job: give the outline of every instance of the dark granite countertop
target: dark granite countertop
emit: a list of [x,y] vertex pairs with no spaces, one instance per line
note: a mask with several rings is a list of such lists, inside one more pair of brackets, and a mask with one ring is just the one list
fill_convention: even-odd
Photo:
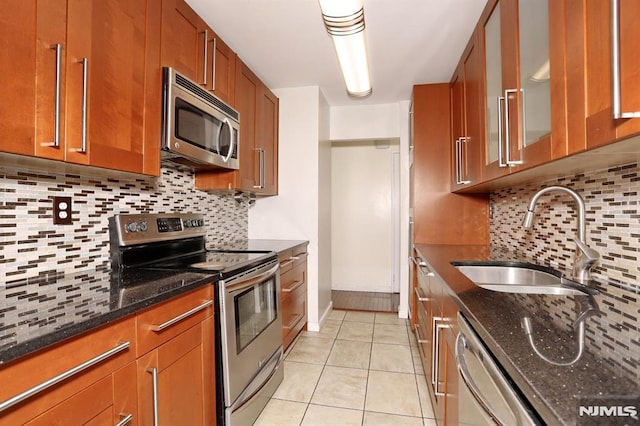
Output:
[[60,273],[3,284],[0,288],[0,365],[4,364],[64,340],[71,338],[129,315],[153,305],[215,281],[216,277],[209,273],[174,272],[170,271],[136,271],[126,275],[115,273],[106,269],[79,272],[71,274]]
[[[182,272],[155,270],[137,270],[125,274],[117,273],[106,268],[74,273],[56,273],[35,278],[0,284],[0,365],[102,326],[156,304],[215,281],[216,276],[210,273]],[[265,240],[253,239],[241,244],[225,247],[210,247],[218,249],[255,250],[280,252],[309,242],[300,240]]]
[[[449,246],[416,244],[415,248],[419,254],[448,286],[448,291],[476,332],[545,423],[575,425],[578,421],[578,405],[618,405],[627,398],[637,404],[640,397],[640,347],[638,343],[638,331],[630,321],[625,324],[617,315],[616,303],[635,304],[637,313],[638,299],[630,300],[612,295],[607,288],[620,284],[593,282],[589,284],[601,292],[589,300],[584,296],[568,296],[513,294],[481,289],[451,265],[450,261],[477,260],[496,260],[529,261],[500,250],[492,249],[488,246]],[[601,311],[584,319],[584,352],[576,362],[566,366],[556,365],[571,363],[578,353],[578,333],[574,323],[587,306],[595,302]],[[535,352],[521,325],[525,316],[531,318],[533,341],[539,354]]]
[[214,249],[243,250],[266,251],[272,251],[279,253],[303,244],[308,244],[308,240],[290,240],[268,239],[250,239],[242,243],[234,243],[230,245],[226,245],[211,247],[207,248]]

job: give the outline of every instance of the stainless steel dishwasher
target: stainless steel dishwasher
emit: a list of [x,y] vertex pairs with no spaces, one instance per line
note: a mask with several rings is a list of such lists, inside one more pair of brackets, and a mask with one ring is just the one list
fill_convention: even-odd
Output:
[[525,401],[518,395],[483,345],[481,341],[462,314],[458,313],[459,332],[456,343],[455,352],[458,372],[460,380],[459,387],[458,412],[460,425],[533,425],[542,424]]

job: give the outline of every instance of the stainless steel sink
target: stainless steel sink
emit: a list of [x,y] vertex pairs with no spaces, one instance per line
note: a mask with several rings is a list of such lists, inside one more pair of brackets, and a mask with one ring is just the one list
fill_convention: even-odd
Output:
[[502,292],[534,294],[567,295],[583,295],[588,293],[587,289],[581,290],[577,284],[565,279],[559,274],[537,269],[534,265],[510,263],[506,264],[492,264],[485,262],[481,264],[470,264],[466,262],[453,262],[454,266],[478,286],[489,290]]

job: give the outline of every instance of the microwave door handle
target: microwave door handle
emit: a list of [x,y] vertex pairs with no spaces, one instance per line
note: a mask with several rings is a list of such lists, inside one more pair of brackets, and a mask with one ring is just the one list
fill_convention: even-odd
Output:
[[221,154],[220,149],[220,139],[222,132],[222,127],[224,126],[227,119],[225,118],[226,119],[222,120],[220,125],[217,129],[216,136],[215,135],[216,150],[216,154]]
[[[229,127],[230,143],[228,152],[226,156],[223,160],[225,161],[223,162],[228,162],[234,150],[235,141],[233,135],[233,129],[232,125],[230,121],[226,116],[224,119],[224,124],[228,125]],[[217,139],[219,142],[219,137]]]

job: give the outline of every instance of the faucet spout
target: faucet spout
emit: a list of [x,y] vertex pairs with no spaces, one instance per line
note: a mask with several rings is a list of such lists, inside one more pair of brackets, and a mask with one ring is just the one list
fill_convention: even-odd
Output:
[[550,186],[541,189],[533,195],[526,212],[523,221],[523,227],[526,229],[532,229],[536,204],[541,196],[547,193],[555,191],[563,192],[569,195],[575,200],[578,210],[578,236],[574,240],[577,246],[573,269],[573,277],[578,281],[585,284],[589,281],[591,268],[599,258],[599,254],[594,250],[588,247],[586,243],[586,210],[584,201],[580,195],[572,189],[562,186]]

